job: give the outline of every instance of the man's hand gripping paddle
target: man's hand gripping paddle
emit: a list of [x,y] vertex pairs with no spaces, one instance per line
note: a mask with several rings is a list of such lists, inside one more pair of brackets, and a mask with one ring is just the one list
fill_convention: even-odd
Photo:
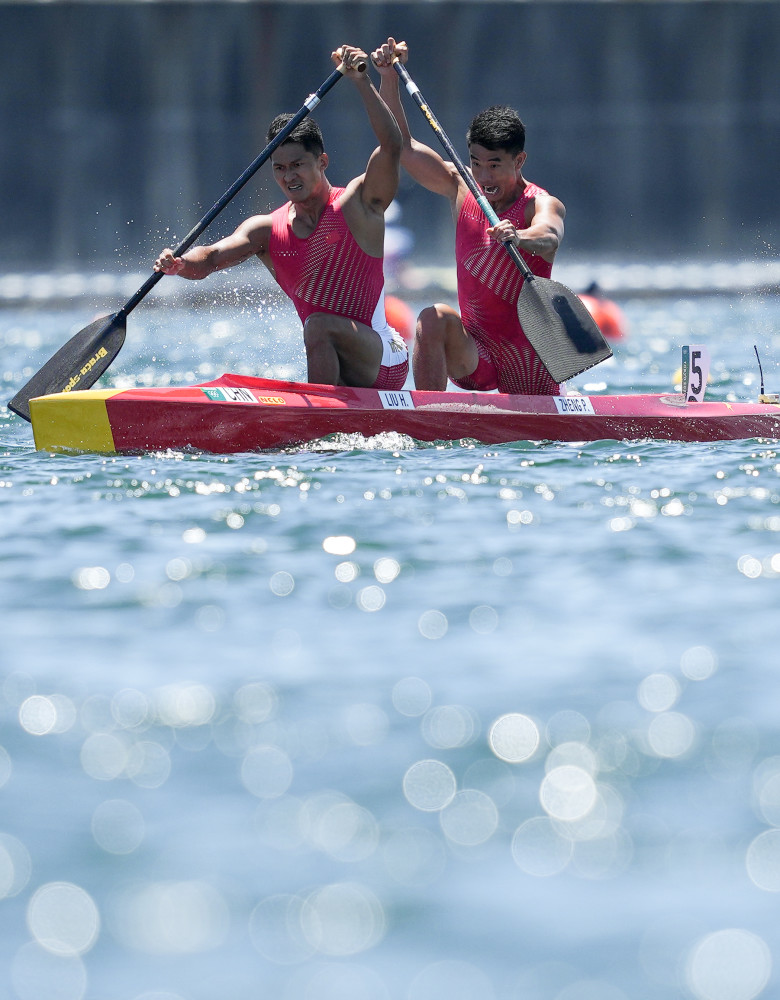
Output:
[[[165,272],[154,272],[124,306],[116,314],[96,320],[73,337],[26,383],[8,403],[9,409],[30,422],[30,399],[58,392],[88,389],[97,381],[117,356],[125,340],[127,316],[141,301],[163,276]],[[291,132],[321,101],[324,96],[343,76],[347,68],[343,63],[334,70],[291,119],[189,233],[175,251],[175,256],[182,256],[279,146],[283,144]],[[364,73],[367,64],[361,60],[355,68]]]

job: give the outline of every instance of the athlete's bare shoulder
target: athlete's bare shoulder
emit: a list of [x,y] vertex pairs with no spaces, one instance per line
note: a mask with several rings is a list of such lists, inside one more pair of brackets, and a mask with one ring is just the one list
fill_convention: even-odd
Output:
[[361,174],[349,181],[338,200],[343,217],[352,235],[363,250],[373,256],[382,256],[383,252],[385,221],[384,216],[384,207],[368,202],[364,196],[364,186],[365,174]]

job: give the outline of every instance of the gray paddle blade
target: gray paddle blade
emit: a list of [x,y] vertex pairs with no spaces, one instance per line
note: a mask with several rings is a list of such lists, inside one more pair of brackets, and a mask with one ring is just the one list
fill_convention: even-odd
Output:
[[107,369],[122,347],[126,333],[126,321],[124,315],[119,313],[96,320],[73,337],[49,360],[7,404],[12,411],[27,421],[31,420],[29,402],[33,398],[63,391],[82,390],[90,388]]
[[551,279],[535,277],[524,281],[518,301],[517,313],[525,334],[554,381],[561,384],[612,356],[612,351],[594,320],[583,303],[569,288]]

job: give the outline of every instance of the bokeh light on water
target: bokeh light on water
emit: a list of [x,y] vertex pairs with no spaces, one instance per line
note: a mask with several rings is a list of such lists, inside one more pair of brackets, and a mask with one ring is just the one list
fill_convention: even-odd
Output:
[[424,740],[431,746],[437,749],[452,749],[469,745],[475,738],[478,731],[478,726],[472,714],[466,707],[457,705],[441,705],[431,708],[425,715],[422,721],[421,730]]
[[549,818],[539,816],[524,821],[514,833],[511,846],[513,859],[520,869],[531,876],[548,877],[562,872],[569,862],[573,853],[573,844],[571,840],[557,831],[556,826]]
[[660,756],[674,758],[682,756],[690,750],[694,742],[696,734],[694,725],[688,717],[683,714],[675,712],[665,712],[657,715],[649,722],[647,733],[647,738],[652,750]]
[[422,760],[411,766],[403,777],[403,791],[408,801],[414,808],[428,812],[435,812],[444,808],[455,796],[457,785],[453,772],[446,764],[437,760]]
[[533,720],[519,713],[513,713],[501,717],[492,724],[488,737],[491,748],[498,757],[508,762],[515,763],[525,761],[533,755],[539,745],[540,737],[537,726]]
[[259,798],[275,798],[282,795],[289,787],[293,779],[294,769],[288,755],[277,746],[256,746],[251,748],[243,760],[241,770],[241,779],[247,790]]
[[[687,686],[713,677],[713,658],[702,648],[682,654],[679,668],[646,672],[635,688],[635,702],[610,705],[592,720],[576,709],[559,709],[545,719],[514,710],[486,720],[468,706],[436,701],[431,685],[416,675],[401,676],[386,693],[385,707],[371,703],[348,704],[332,720],[330,739],[367,750],[385,745],[398,724],[441,757],[421,756],[396,775],[409,814],[393,821],[352,796],[336,791],[296,792],[301,776],[324,751],[302,741],[275,686],[263,678],[245,680],[231,693],[195,682],[168,683],[147,691],[131,686],[80,700],[60,693],[34,694],[20,676],[5,686],[16,694],[18,727],[30,740],[59,740],[76,751],[85,778],[111,790],[93,810],[87,824],[94,844],[108,858],[131,858],[150,845],[148,806],[136,798],[177,782],[184,755],[223,756],[232,771],[232,794],[241,789],[257,803],[249,829],[257,850],[303,860],[313,854],[354,870],[355,878],[302,886],[298,892],[257,894],[241,918],[228,886],[197,878],[134,879],[111,890],[99,904],[76,882],[36,882],[29,852],[18,838],[0,834],[0,889],[8,899],[28,888],[27,921],[33,943],[18,949],[13,962],[17,996],[31,995],[58,966],[45,959],[31,972],[32,947],[65,961],[57,984],[64,998],[86,999],[84,962],[101,934],[140,954],[175,956],[217,953],[235,932],[238,919],[258,956],[279,968],[312,969],[311,982],[325,974],[312,971],[320,959],[351,958],[378,948],[395,920],[388,891],[360,878],[372,870],[388,883],[417,892],[438,883],[453,860],[494,843],[519,876],[543,882],[566,876],[586,882],[612,881],[642,860],[653,840],[653,827],[635,823],[629,803],[641,777],[710,743],[712,759],[728,765],[752,760],[757,748],[749,726],[736,721],[705,736],[682,710]],[[700,1000],[758,996],[772,971],[768,945],[750,931],[713,931],[708,938],[682,934],[666,944],[666,967],[685,967],[686,988]],[[745,874],[759,892],[780,892],[780,757],[752,761],[752,785],[757,816],[768,826],[741,849]],[[435,996],[458,980],[458,995],[493,995],[496,989],[487,969],[465,963],[459,971],[445,962],[427,966],[409,981],[410,995]],[[608,982],[576,980],[558,995],[571,997],[620,996],[619,988]],[[4,751],[6,782],[13,773],[13,755]],[[435,826],[415,824],[414,817],[436,816]],[[387,990],[380,977],[371,988]]]
[[37,888],[29,903],[27,910],[27,922],[32,936],[40,946],[57,955],[64,956],[82,955],[91,949],[97,940],[100,928],[100,917],[96,905],[87,892],[80,887],[69,883],[50,883]]
[[139,847],[143,840],[145,829],[145,825],[142,813],[134,804],[125,800],[110,799],[101,802],[93,814],[91,828],[96,843],[106,852],[119,855],[130,854]]
[[591,776],[582,768],[572,765],[565,765],[553,768],[543,779],[540,789],[540,799],[543,809],[553,818],[568,822],[581,819],[590,812],[596,801],[596,787]]
[[16,837],[2,833],[0,837],[0,899],[7,899],[18,895],[27,885],[30,879],[32,871],[32,862],[26,846]]
[[[43,456],[35,454],[14,421],[5,417],[0,492],[6,529],[0,566],[6,615],[0,655],[0,959],[10,1000],[94,1000],[211,1000],[215,991],[253,1000],[259,989],[283,1000],[732,1000],[774,995],[780,939],[775,914],[780,884],[780,745],[774,707],[780,463],[775,445],[757,442],[688,447],[650,442],[482,447],[473,442],[424,445],[396,436],[350,437],[276,455]],[[744,336],[751,313],[699,299],[666,306],[660,319],[645,301],[629,304],[640,331],[603,371],[583,378],[593,392],[667,387],[678,360],[677,338],[715,318],[727,354],[712,392],[737,397],[752,374]],[[180,367],[210,377],[235,338],[247,368],[259,342],[233,325],[178,330],[176,351],[195,343],[209,355]],[[150,350],[140,369],[116,377],[152,384],[164,377]],[[132,340],[142,346],[152,334],[137,324]],[[290,351],[283,338],[259,350]]]
[[472,847],[483,843],[492,837],[498,828],[499,814],[494,801],[484,792],[474,789],[464,789],[457,792],[453,798],[440,813],[440,823],[445,836],[453,843],[467,847]]
[[432,692],[426,681],[416,677],[406,677],[398,681],[394,686],[392,692],[392,700],[394,708],[401,714],[407,716],[416,716],[423,715],[430,706],[432,698]]
[[113,934],[127,947],[137,952],[160,955],[175,955],[196,954],[218,948],[226,939],[230,922],[229,907],[223,895],[210,884],[201,881],[161,882],[139,882],[120,890],[112,903],[112,911],[108,919]]
[[772,968],[771,956],[765,941],[755,933],[742,929],[726,929],[707,935],[692,948],[687,964],[686,977],[689,987],[699,1000],[751,1000],[762,993],[769,980]]

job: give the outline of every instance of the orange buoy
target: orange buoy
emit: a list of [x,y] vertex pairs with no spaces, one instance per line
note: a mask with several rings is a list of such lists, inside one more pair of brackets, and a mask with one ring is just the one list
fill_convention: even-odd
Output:
[[411,340],[414,335],[416,323],[414,313],[408,305],[393,295],[385,295],[385,310],[388,324],[400,333],[405,341]]
[[614,301],[603,297],[582,292],[579,297],[592,316],[605,338],[615,340],[623,338],[627,334],[628,326],[623,314]]

